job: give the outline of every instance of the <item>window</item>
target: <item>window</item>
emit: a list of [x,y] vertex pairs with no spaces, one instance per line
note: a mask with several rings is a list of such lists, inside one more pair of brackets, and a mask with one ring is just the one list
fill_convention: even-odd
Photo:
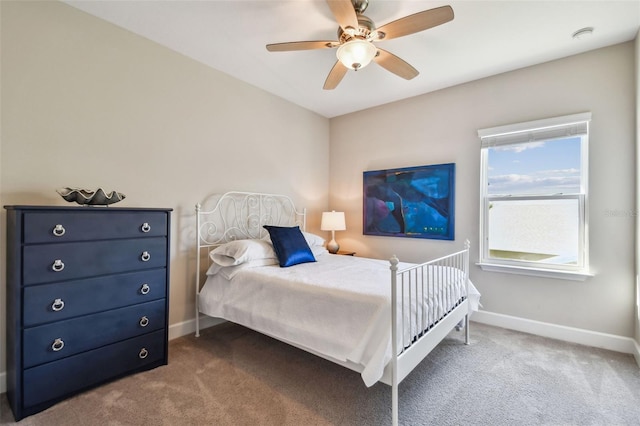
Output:
[[583,280],[588,274],[587,196],[588,164],[588,129],[591,113],[573,115],[479,130],[478,134],[482,142],[481,157],[480,256],[479,265],[484,269]]

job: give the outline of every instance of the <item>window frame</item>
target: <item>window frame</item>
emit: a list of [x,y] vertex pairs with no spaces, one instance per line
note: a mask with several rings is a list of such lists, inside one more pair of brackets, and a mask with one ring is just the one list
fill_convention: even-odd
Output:
[[[478,266],[487,271],[511,273],[574,280],[583,280],[593,275],[589,272],[588,203],[588,144],[591,113],[577,114],[478,130],[478,135],[481,139],[480,178],[480,245]],[[494,201],[547,200],[561,200],[564,199],[576,199],[578,203],[578,261],[576,265],[556,264],[522,260],[491,257],[489,247],[489,205]],[[550,141],[580,136],[581,152],[581,187],[579,193],[565,194],[511,194],[489,195],[488,190],[489,178],[488,174],[489,148],[505,145],[512,145],[537,141]]]

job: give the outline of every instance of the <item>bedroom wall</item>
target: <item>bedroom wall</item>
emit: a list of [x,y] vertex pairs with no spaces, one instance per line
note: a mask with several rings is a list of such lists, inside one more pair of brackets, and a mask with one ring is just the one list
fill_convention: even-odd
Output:
[[[58,2],[17,2],[1,1],[1,60],[2,116],[0,156],[0,201],[2,205],[19,204],[68,205],[54,192],[57,187],[74,186],[118,190],[128,197],[119,205],[126,207],[166,207],[174,209],[172,222],[170,324],[175,325],[192,319],[194,310],[193,210],[195,203],[210,193],[237,190],[290,194],[298,204],[308,209],[310,231],[319,229],[320,215],[328,203],[329,120],[223,74],[138,36]],[[1,261],[0,278],[0,393],[4,384],[5,358],[5,269]],[[0,237],[0,258],[5,259],[5,240]],[[0,215],[2,235],[5,229],[5,212],[2,208]]]
[[[337,239],[343,249],[357,251],[359,255],[386,258],[396,253],[402,261],[423,261],[462,246],[465,239],[471,240],[471,262],[478,260],[480,147],[477,129],[562,115],[591,111],[593,115],[590,142],[590,206],[589,215],[591,268],[595,276],[582,282],[485,272],[473,264],[471,270],[471,279],[481,292],[484,312],[624,337],[628,343],[634,336],[635,301],[634,214],[607,215],[607,211],[632,212],[635,207],[635,164],[636,96],[634,76],[634,42],[630,42],[495,76],[364,111],[331,119],[330,182],[330,207],[346,211],[347,231],[337,233]],[[456,238],[454,242],[367,236],[362,236],[362,171],[442,163],[456,162]]]
[[637,32],[635,42],[635,73],[636,95],[636,315],[635,320],[636,361],[640,364],[640,167],[638,166],[640,163],[640,31]]

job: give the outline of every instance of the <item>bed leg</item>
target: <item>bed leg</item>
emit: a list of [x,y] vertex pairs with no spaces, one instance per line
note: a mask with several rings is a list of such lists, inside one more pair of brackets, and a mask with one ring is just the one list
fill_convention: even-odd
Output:
[[198,305],[199,294],[196,295],[196,300],[195,319],[195,337],[200,337],[200,333],[199,314],[199,303]]
[[468,345],[470,344],[470,336],[469,323],[470,323],[469,319],[469,315],[467,314],[465,317],[465,344]]
[[398,385],[399,384],[395,383],[392,386],[392,425],[394,426],[398,426]]

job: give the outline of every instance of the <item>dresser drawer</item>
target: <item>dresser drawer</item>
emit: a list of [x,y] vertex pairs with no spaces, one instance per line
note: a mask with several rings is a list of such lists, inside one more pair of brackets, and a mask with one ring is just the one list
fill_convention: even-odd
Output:
[[27,327],[126,306],[164,298],[166,294],[166,268],[129,273],[112,275],[101,277],[24,287],[24,303],[23,324]]
[[167,239],[163,237],[131,239],[104,241],[33,245],[23,247],[23,285],[51,282],[146,269],[162,267],[166,266],[167,248]]
[[33,211],[24,213],[24,244],[55,242],[88,241],[117,238],[134,238],[146,236],[167,236],[167,216],[165,212],[130,212],[121,212],[113,209],[105,211],[86,207],[77,212],[61,211]]
[[24,339],[23,365],[27,368],[73,355],[81,352],[163,328],[165,324],[165,299],[155,301],[62,321],[25,329],[23,333]]
[[64,359],[25,370],[23,374],[24,381],[23,394],[23,407],[29,407],[76,392],[153,363],[157,363],[164,359],[165,353],[165,333],[163,329],[155,332],[97,349]]

